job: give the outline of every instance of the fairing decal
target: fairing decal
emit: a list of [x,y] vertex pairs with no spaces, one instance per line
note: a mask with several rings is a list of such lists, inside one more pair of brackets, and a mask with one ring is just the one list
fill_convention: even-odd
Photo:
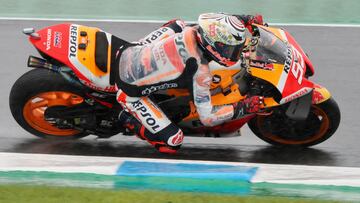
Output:
[[284,70],[288,69],[288,75],[284,87],[281,92],[282,94],[283,99],[281,100],[280,104],[285,103],[291,101],[289,98],[294,99],[303,95],[313,88],[314,84],[310,81],[305,78],[305,68],[306,68],[304,60],[300,52],[293,46],[291,46],[292,56],[290,68],[284,67]]
[[68,50],[69,56],[68,54],[68,59],[71,64],[71,66],[75,68],[78,71],[76,72],[80,72],[83,77],[78,77],[84,82],[90,82],[92,81],[91,76],[92,75],[88,68],[83,65],[78,59],[78,40],[80,36],[79,27],[79,25],[73,24],[70,25],[69,34],[69,45]]
[[[314,69],[313,65],[301,47],[297,42],[292,36],[291,34],[285,31],[286,36],[289,42],[290,43],[299,51],[303,58],[306,65],[305,69],[306,68],[309,68],[311,73],[312,73],[311,75],[315,74],[314,73]],[[306,69],[305,70],[306,72]]]
[[250,69],[251,75],[260,78],[269,82],[275,86],[277,87],[282,74],[284,72],[283,69],[283,65],[281,64],[273,64],[273,69],[271,70],[272,71],[259,68],[251,67]]
[[311,92],[312,88],[306,87],[304,87],[299,90],[289,95],[288,96],[281,99],[280,104],[286,103],[291,101],[295,99],[305,95]]
[[305,74],[308,67],[307,61],[308,59],[301,48],[289,33],[281,29],[260,26],[261,28],[266,30],[274,35],[285,43],[288,49],[284,52],[285,60],[284,64],[273,64],[273,69],[269,70],[265,70],[260,68],[252,67],[250,69],[252,75],[267,81],[274,85],[278,89],[282,96],[281,104],[291,101],[289,98],[294,99],[303,95],[304,95],[314,88],[314,84],[310,81],[306,79]]
[[316,83],[313,93],[312,103],[314,104],[318,104],[323,102],[331,98],[331,94],[326,88],[321,86],[317,84]]
[[277,86],[278,90],[282,93],[284,89],[286,82],[288,78],[290,66],[293,62],[293,56],[292,51],[290,47],[288,47],[287,54],[286,62],[283,68],[283,70],[280,77],[279,82],[278,80]]
[[[95,33],[98,29],[91,28],[83,26],[72,24],[70,27],[70,32],[69,34],[70,38],[69,45],[70,43],[69,50],[69,60],[75,68],[83,74],[87,78],[81,78],[82,82],[90,87],[98,90],[107,91],[114,91],[115,87],[109,85],[109,74],[101,72],[98,68],[95,63],[94,57],[95,47]],[[75,43],[77,48],[80,41],[82,43],[87,43],[87,48],[84,50],[77,50],[76,53],[71,54],[71,43]],[[71,42],[72,39],[71,34],[76,30],[78,39],[76,42]],[[80,31],[87,31],[89,39],[83,39],[80,35]],[[107,34],[108,41],[110,38],[109,44],[111,44],[111,36],[108,36],[110,34]],[[86,41],[89,40],[89,42]]]

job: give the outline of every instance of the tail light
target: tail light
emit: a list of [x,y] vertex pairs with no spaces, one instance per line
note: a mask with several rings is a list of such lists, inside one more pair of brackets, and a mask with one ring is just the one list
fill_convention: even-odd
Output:
[[37,40],[41,39],[40,35],[37,33],[36,33],[34,28],[25,28],[24,30],[23,28],[23,33],[30,36],[32,38]]

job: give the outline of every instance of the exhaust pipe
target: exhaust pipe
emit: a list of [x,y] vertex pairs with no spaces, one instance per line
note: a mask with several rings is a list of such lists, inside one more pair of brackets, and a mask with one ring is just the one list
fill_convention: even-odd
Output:
[[29,56],[28,61],[27,63],[28,67],[39,68],[49,69],[54,71],[59,72],[60,67],[54,65],[50,63],[49,63],[44,59],[33,56]]
[[77,85],[78,87],[82,88],[83,86],[79,81],[78,79],[72,76],[71,75],[70,73],[72,72],[70,68],[64,67],[60,67],[52,64],[46,61],[45,59],[36,57],[34,56],[29,56],[27,64],[29,66],[27,67],[40,68],[51,70],[60,74],[68,81],[73,84]]

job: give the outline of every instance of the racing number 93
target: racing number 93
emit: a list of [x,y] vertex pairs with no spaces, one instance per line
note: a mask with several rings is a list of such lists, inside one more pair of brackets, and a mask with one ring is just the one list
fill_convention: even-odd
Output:
[[293,51],[294,61],[291,68],[291,72],[293,75],[297,80],[300,86],[302,83],[302,81],[304,73],[304,69],[305,65],[304,60],[300,53],[294,48],[293,47]]

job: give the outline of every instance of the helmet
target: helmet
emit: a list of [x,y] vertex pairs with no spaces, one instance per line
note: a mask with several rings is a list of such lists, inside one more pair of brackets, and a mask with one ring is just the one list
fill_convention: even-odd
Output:
[[204,14],[201,14],[198,19],[199,28],[198,33],[198,42],[201,48],[214,60],[222,65],[229,66],[233,65],[240,59],[240,55],[244,46],[245,40],[245,28],[242,22],[236,17],[231,15],[220,13],[208,13]]

